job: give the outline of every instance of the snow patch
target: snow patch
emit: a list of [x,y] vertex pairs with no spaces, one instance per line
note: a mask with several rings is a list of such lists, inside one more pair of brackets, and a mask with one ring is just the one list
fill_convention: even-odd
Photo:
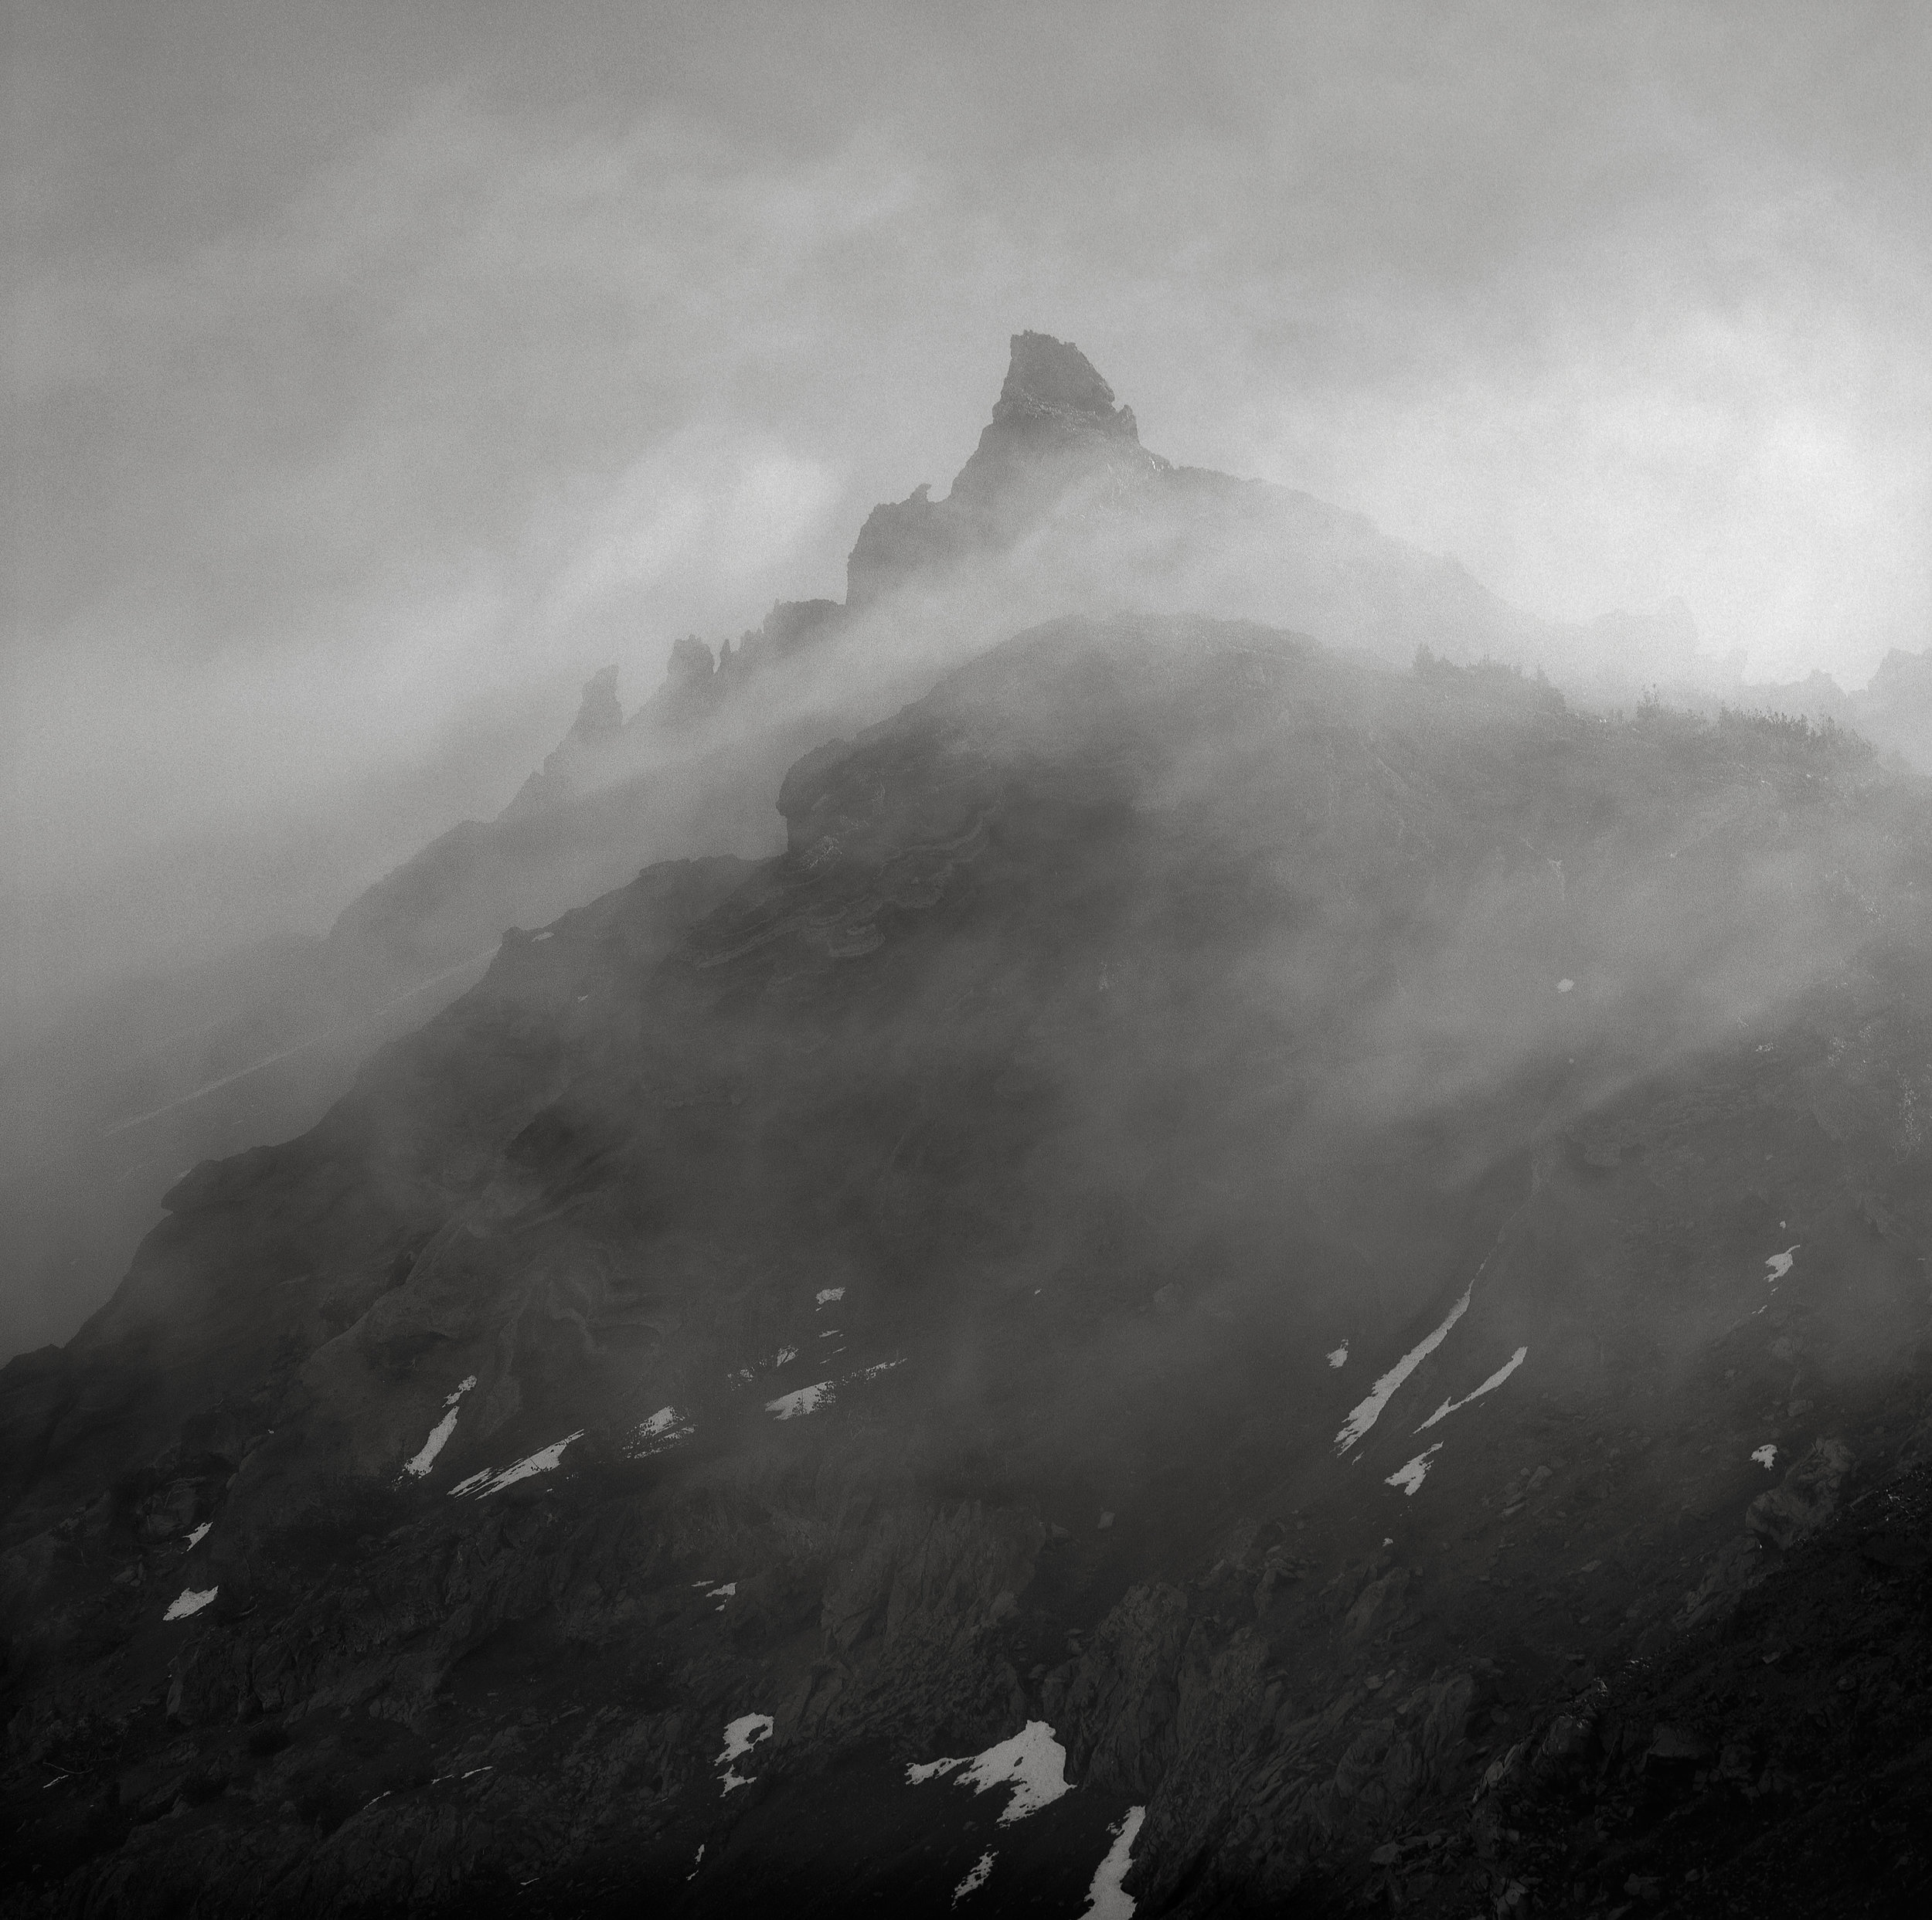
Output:
[[1005,1783],[1015,1789],[996,1823],[1011,1824],[1053,1803],[1071,1789],[1064,1774],[1066,1752],[1047,1722],[1032,1720],[1014,1737],[971,1758],[954,1758],[908,1765],[907,1783],[913,1786],[957,1772],[958,1786],[971,1785],[978,1793]]
[[1438,1442],[1432,1445],[1386,1478],[1384,1484],[1402,1487],[1407,1497],[1413,1497],[1428,1474],[1433,1454],[1440,1449],[1444,1443]]
[[956,1906],[961,1899],[977,1890],[989,1878],[994,1863],[995,1856],[991,1850],[987,1850],[955,1888],[951,1899]]
[[420,1451],[404,1463],[404,1473],[419,1478],[426,1476],[453,1433],[457,1419],[459,1409],[452,1407],[432,1429]]
[[772,1716],[753,1712],[743,1716],[727,1724],[724,1730],[725,1746],[713,1764],[726,1765],[748,1752],[760,1742],[772,1735],[774,1723]]
[[1460,1410],[1502,1384],[1525,1361],[1528,1350],[1526,1346],[1519,1347],[1509,1361],[1464,1398],[1458,1400],[1446,1398],[1440,1408],[1415,1430],[1418,1433],[1431,1427],[1454,1412]]
[[515,1483],[557,1468],[566,1449],[584,1433],[585,1429],[578,1429],[497,1473],[486,1469],[467,1478],[451,1490],[452,1496],[474,1490],[479,1497],[498,1493]]
[[828,1402],[834,1396],[834,1384],[828,1379],[780,1396],[767,1403],[766,1410],[781,1420],[809,1415]]
[[722,1611],[730,1598],[735,1595],[737,1583],[734,1581],[723,1584],[708,1591],[705,1597],[719,1599],[719,1611]]
[[777,1367],[782,1367],[798,1357],[798,1350],[794,1347],[786,1346],[779,1350],[774,1364]]
[[842,1300],[845,1296],[846,1289],[843,1286],[820,1290],[815,1296],[815,1307],[821,1308],[828,1303]]
[[444,1401],[447,1412],[431,1431],[420,1450],[404,1464],[404,1473],[420,1479],[427,1474],[455,1429],[463,1395],[478,1385],[477,1376],[472,1375],[466,1378]]
[[1793,1266],[1795,1252],[1801,1249],[1801,1243],[1798,1243],[1782,1252],[1767,1257],[1765,1263],[1769,1269],[1766,1283],[1774,1285],[1787,1275]]
[[1080,1920],[1131,1920],[1136,1905],[1134,1898],[1124,1891],[1122,1883],[1131,1864],[1131,1850],[1145,1821],[1146,1810],[1143,1805],[1131,1808],[1123,1820],[1110,1830],[1114,1837],[1113,1845],[1096,1871],[1088,1894],[1089,1904]]
[[627,1457],[638,1459],[659,1452],[691,1437],[695,1433],[695,1422],[680,1415],[674,1406],[665,1405],[639,1423],[624,1446]]
[[1750,1457],[1755,1463],[1770,1470],[1773,1470],[1778,1449],[1775,1444],[1766,1443],[1753,1450]]
[[187,1589],[169,1606],[163,1616],[165,1623],[191,1617],[213,1602],[219,1590],[218,1586],[199,1592]]
[[1375,1381],[1369,1394],[1356,1406],[1335,1439],[1338,1454],[1345,1454],[1372,1429],[1390,1399],[1413,1371],[1438,1347],[1468,1308],[1473,1290],[1474,1279],[1438,1327]]
[[190,1531],[186,1537],[187,1548],[192,1551],[211,1531],[212,1522],[202,1522]]
[[1566,977],[1557,981],[1556,991],[1560,994],[1566,994],[1573,991],[1575,985],[1573,980]]
[[1345,1339],[1337,1348],[1328,1352],[1325,1357],[1328,1367],[1332,1369],[1339,1369],[1345,1364],[1349,1358],[1349,1341]]
[[758,1742],[770,1737],[774,1723],[770,1715],[753,1713],[743,1715],[728,1724],[724,1730],[725,1747],[713,1763],[726,1769],[721,1778],[722,1792],[726,1795],[736,1788],[750,1783],[749,1778],[736,1773],[734,1762],[748,1754]]

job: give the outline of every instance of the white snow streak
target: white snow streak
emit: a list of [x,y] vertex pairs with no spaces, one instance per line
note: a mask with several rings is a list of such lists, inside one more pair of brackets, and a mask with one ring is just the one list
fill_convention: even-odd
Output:
[[1386,1478],[1385,1484],[1402,1487],[1407,1497],[1412,1497],[1419,1489],[1430,1470],[1433,1454],[1440,1449],[1444,1443],[1434,1443]]
[[994,1863],[995,1856],[991,1850],[987,1850],[955,1888],[953,1895],[953,1904],[957,1905],[961,1899],[978,1889],[989,1878]]
[[1089,1890],[1089,1905],[1080,1920],[1131,1920],[1136,1902],[1123,1888],[1122,1883],[1131,1863],[1131,1850],[1145,1818],[1145,1806],[1138,1806],[1131,1808],[1123,1820],[1111,1830],[1114,1837],[1113,1846],[1097,1870]]
[[426,1476],[452,1434],[457,1423],[462,1396],[478,1384],[476,1375],[468,1376],[444,1401],[448,1411],[430,1432],[421,1449],[405,1464],[404,1472],[418,1478]]
[[487,1469],[471,1476],[450,1490],[452,1496],[475,1491],[480,1497],[495,1494],[513,1484],[557,1467],[566,1449],[577,1439],[582,1437],[585,1429],[579,1429],[496,1473]]
[[1372,1429],[1391,1398],[1410,1375],[1441,1343],[1468,1308],[1473,1290],[1473,1279],[1440,1325],[1375,1381],[1370,1393],[1355,1408],[1335,1439],[1338,1454],[1345,1454]]
[[1016,1789],[996,1823],[1010,1824],[1049,1805],[1071,1789],[1064,1776],[1065,1751],[1047,1722],[1034,1720],[1010,1739],[970,1759],[956,1758],[910,1765],[906,1783],[915,1786],[958,1771],[957,1785],[971,1785],[978,1793],[1002,1784],[1010,1784]]
[[1767,1284],[1774,1284],[1787,1276],[1793,1266],[1794,1253],[1801,1249],[1801,1243],[1798,1243],[1782,1252],[1767,1257],[1765,1263],[1770,1270],[1767,1276]]
[[164,1622],[171,1622],[189,1617],[198,1612],[213,1601],[219,1591],[219,1586],[200,1592],[186,1589],[168,1607],[164,1615]]
[[681,1417],[674,1406],[667,1405],[650,1415],[634,1429],[624,1448],[628,1457],[636,1459],[659,1452],[691,1437],[696,1431],[694,1422]]
[[1502,1384],[1524,1362],[1528,1350],[1526,1346],[1519,1347],[1507,1362],[1461,1401],[1446,1398],[1440,1408],[1415,1430],[1418,1433],[1431,1427],[1452,1412],[1460,1410]]
[[196,1526],[186,1537],[186,1546],[191,1551],[207,1534],[211,1530],[212,1522],[203,1522]]
[[784,1395],[767,1403],[766,1410],[781,1420],[806,1415],[817,1410],[832,1397],[834,1385],[829,1379]]
[[430,1432],[420,1450],[405,1463],[404,1473],[419,1478],[427,1476],[439,1454],[453,1434],[460,1409],[452,1406]]

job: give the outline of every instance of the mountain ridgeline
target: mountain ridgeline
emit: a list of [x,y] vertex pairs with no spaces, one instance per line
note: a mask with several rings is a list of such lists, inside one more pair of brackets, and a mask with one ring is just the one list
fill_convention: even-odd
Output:
[[539,926],[627,881],[651,860],[696,854],[760,858],[775,848],[774,802],[787,767],[824,739],[881,722],[951,669],[1029,624],[1100,611],[1252,618],[1403,667],[1420,650],[1467,665],[1488,659],[1553,676],[1573,698],[1600,710],[1658,694],[1705,713],[1760,705],[1848,729],[1932,766],[1932,690],[1923,656],[1893,655],[1866,693],[1848,697],[1821,675],[1801,686],[1755,691],[1697,654],[1696,626],[1682,604],[1576,626],[1540,620],[1505,605],[1453,561],[1427,554],[1304,492],[1174,464],[1141,447],[1134,416],[1075,346],[1032,331],[1014,335],[1007,376],[979,443],[939,501],[925,487],[870,514],[850,552],[845,599],[780,602],[757,628],[713,650],[695,635],[675,642],[664,683],[627,719],[613,668],[594,675],[565,738],[494,820],[461,821],[348,906],[325,937],[243,953],[185,976],[139,982],[93,1001],[40,1045],[0,1066],[0,1235],[13,1255],[0,1313],[0,1352],[66,1337],[111,1291],[172,1179],[189,1164],[312,1125],[374,1045],[407,1030],[474,982],[507,927]]
[[[975,654],[881,720],[819,732],[774,787],[768,852],[682,854],[502,943],[473,987],[370,1059],[318,1125],[182,1178],[111,1301],[68,1344],[16,1358],[0,1377],[10,1914],[629,1913],[1162,1914],[1909,1912],[1927,1895],[1932,1408],[1932,790],[1841,728],[1645,706],[1605,719],[1507,665],[1376,658],[1253,622],[1124,612],[1052,620]],[[1096,489],[1182,487],[1063,348],[1005,396],[979,451],[988,497],[1018,437],[1091,439]],[[1005,551],[975,484],[868,525],[880,579]],[[573,782],[628,733],[604,685],[544,780]],[[752,646],[659,697],[723,701],[718,675],[783,671]],[[598,800],[525,800],[520,831]]]

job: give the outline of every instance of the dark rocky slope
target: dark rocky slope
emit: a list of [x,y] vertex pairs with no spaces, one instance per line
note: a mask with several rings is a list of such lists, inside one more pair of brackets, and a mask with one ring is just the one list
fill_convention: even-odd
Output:
[[[1127,1887],[1142,1914],[1335,1909],[1894,1912],[1924,1897],[1926,1857],[1906,1814],[1927,1783],[1924,1471],[1932,1215],[1932,816],[1925,787],[1801,727],[1588,719],[1506,671],[1386,672],[1257,628],[1128,621],[1057,625],[994,651],[883,726],[807,754],[782,785],[787,851],[768,861],[672,863],[501,950],[478,987],[371,1065],[303,1138],[195,1170],[113,1301],[73,1343],[3,1375],[9,1912],[108,1914],[434,1911],[917,1912],[962,1911],[1080,1913],[1117,1827],[1138,1809]],[[1037,1726],[1060,1743],[1073,1789],[1025,1818],[906,1766],[990,1749]],[[1873,1837],[1852,1853],[1821,1837],[1841,1818]]]

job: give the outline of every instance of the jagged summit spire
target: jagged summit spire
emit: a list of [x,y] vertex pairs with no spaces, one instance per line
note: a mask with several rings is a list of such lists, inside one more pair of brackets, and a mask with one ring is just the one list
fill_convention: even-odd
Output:
[[999,398],[1002,402],[1027,399],[1111,416],[1116,399],[1111,386],[1073,343],[1029,330],[1011,336],[1009,365]]
[[595,741],[621,731],[624,719],[616,692],[620,669],[613,664],[601,669],[584,684],[579,712],[570,730],[571,736],[586,741]]
[[992,416],[995,423],[1046,414],[1079,418],[1104,430],[1138,440],[1131,408],[1115,406],[1114,389],[1073,343],[1027,330],[1011,336],[1009,367]]
[[1103,496],[1115,505],[1168,471],[1168,464],[1141,447],[1132,409],[1114,403],[1113,389],[1074,344],[1029,329],[1010,336],[1010,362],[1002,387],[975,450],[956,475],[947,498],[935,502],[923,485],[905,501],[876,508],[862,530],[848,562],[848,604],[862,605],[920,573],[937,571],[968,556],[1005,548],[1077,496]]

